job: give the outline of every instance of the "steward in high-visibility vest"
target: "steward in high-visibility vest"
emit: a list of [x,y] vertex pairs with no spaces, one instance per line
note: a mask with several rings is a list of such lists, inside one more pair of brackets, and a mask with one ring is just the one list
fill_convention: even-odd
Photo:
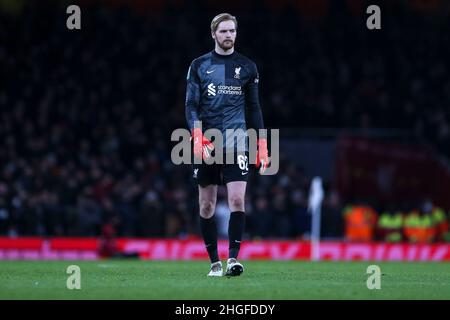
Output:
[[397,214],[392,214],[388,212],[384,212],[379,216],[377,229],[378,237],[380,240],[388,242],[402,242],[403,215],[399,212],[395,213]]
[[436,240],[441,241],[445,241],[446,235],[449,231],[449,222],[444,210],[443,209],[438,207],[434,207],[432,211],[432,216],[435,224],[436,232]]
[[436,231],[433,218],[430,214],[421,214],[417,211],[413,211],[407,215],[404,221],[404,234],[407,240],[412,243],[429,243],[433,241],[436,235]]
[[345,227],[345,233],[347,241],[358,242],[368,242],[373,240],[375,227],[377,218],[377,214],[371,207],[363,205],[347,206],[344,211]]

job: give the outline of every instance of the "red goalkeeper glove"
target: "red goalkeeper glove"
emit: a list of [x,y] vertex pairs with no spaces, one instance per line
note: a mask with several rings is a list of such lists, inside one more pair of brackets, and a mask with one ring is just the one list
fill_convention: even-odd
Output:
[[195,128],[193,131],[192,136],[194,143],[194,156],[198,158],[200,158],[207,159],[211,157],[211,153],[213,149],[214,151],[214,146],[210,140],[205,137],[204,136],[200,128]]
[[267,140],[265,139],[258,139],[257,143],[258,147],[258,149],[256,157],[256,168],[260,167],[259,172],[261,174],[263,174],[267,168],[269,164],[268,150],[267,147]]

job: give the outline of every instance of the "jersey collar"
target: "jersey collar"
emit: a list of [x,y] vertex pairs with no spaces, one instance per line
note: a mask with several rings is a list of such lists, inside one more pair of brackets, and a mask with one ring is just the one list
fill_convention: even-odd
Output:
[[232,54],[226,55],[222,55],[218,53],[213,49],[212,52],[213,55],[219,58],[225,59],[229,59],[234,57],[236,54],[236,50],[234,50]]

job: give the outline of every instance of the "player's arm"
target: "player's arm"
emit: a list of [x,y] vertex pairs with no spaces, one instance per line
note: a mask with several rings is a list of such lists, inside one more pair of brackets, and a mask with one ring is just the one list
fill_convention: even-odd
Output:
[[197,127],[194,125],[200,121],[199,116],[200,94],[200,81],[193,62],[189,68],[187,76],[186,101],[185,102],[185,112],[186,120],[194,142],[194,155],[197,157],[209,158],[211,152],[214,148],[213,144],[206,138],[203,135],[201,128]]
[[[247,117],[248,127],[254,129],[258,132],[259,129],[264,129],[264,125],[262,112],[259,100],[259,76],[258,71],[256,65],[252,64],[252,76],[248,84],[247,83],[246,95]],[[267,144],[267,138],[264,132],[258,136],[257,146],[258,146],[256,161],[256,168],[260,167],[260,173],[262,174],[267,169],[269,162]]]

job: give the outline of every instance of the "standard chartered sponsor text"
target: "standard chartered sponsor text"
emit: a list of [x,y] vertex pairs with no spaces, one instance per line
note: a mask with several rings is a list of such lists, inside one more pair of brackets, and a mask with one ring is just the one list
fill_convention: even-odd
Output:
[[233,86],[219,85],[218,88],[218,94],[222,94],[237,95],[241,95],[243,94],[242,87],[240,86]]

